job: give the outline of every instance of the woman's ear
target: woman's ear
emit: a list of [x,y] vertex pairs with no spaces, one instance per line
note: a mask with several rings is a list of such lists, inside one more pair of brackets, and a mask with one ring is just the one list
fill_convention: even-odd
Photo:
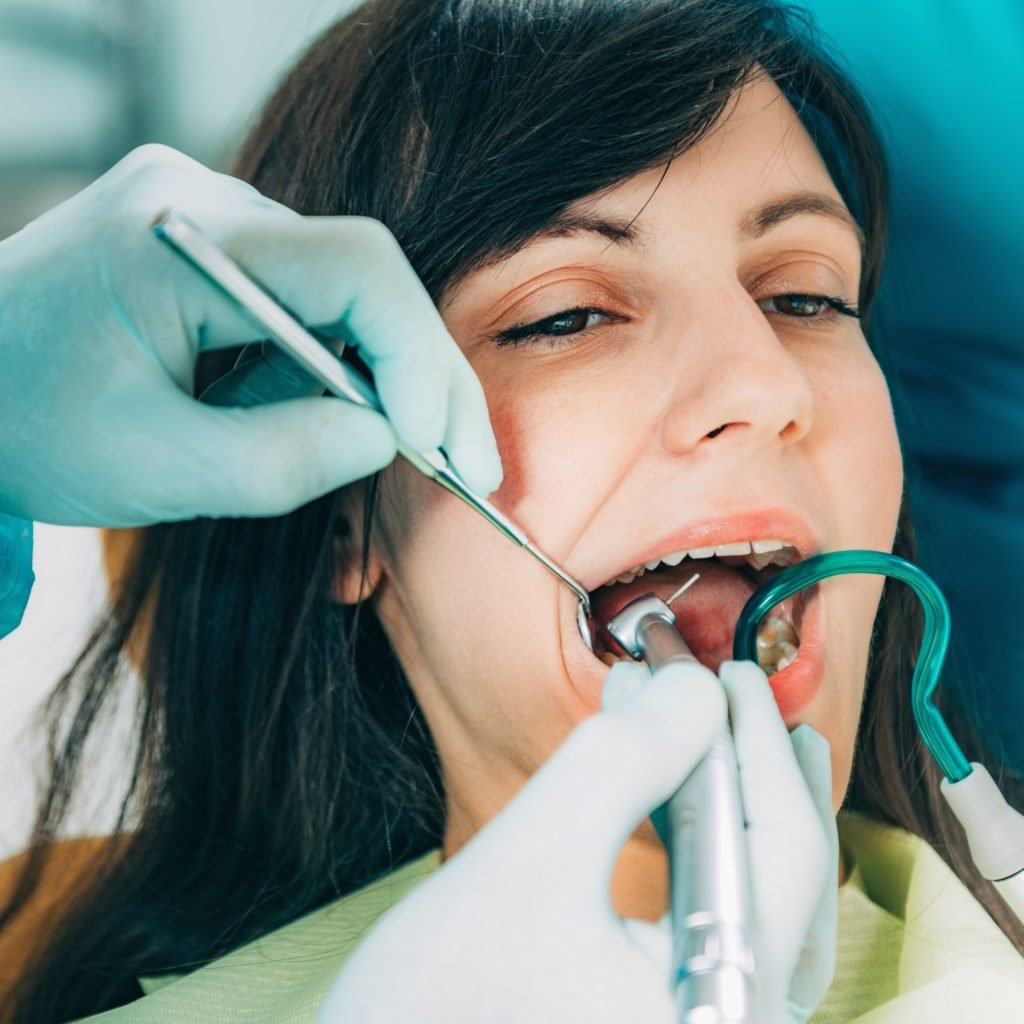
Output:
[[364,561],[361,551],[351,551],[352,545],[343,538],[336,538],[335,543],[335,567],[332,594],[334,600],[341,604],[351,605],[368,598],[376,591],[383,574],[383,566],[371,547],[363,575]]
[[337,524],[333,545],[334,559],[334,570],[332,590],[332,598],[340,604],[351,605],[371,597],[377,589],[383,575],[383,565],[373,544],[369,544],[369,551],[364,553],[363,501],[346,501]]

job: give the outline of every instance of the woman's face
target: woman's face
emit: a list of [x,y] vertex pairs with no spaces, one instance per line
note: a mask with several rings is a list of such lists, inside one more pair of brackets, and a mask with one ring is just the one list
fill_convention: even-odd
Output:
[[[776,84],[766,79],[745,88],[710,137],[678,158],[573,206],[573,215],[630,226],[633,239],[578,227],[537,238],[512,257],[474,273],[440,303],[443,318],[483,383],[504,465],[504,482],[492,499],[589,590],[661,555],[740,542],[781,540],[802,554],[848,548],[891,549],[902,490],[901,462],[887,388],[857,320],[805,295],[836,297],[855,307],[861,258],[859,236],[816,150]],[[460,503],[398,461],[385,476],[375,552],[377,609],[434,732],[445,770],[453,827],[469,835],[498,811],[580,720],[598,709],[607,666],[587,651],[576,630],[574,594]],[[848,783],[880,580],[873,576],[830,580],[796,617],[802,655],[772,682],[787,724],[809,723],[831,742],[837,806]],[[742,570],[693,558],[703,578],[675,605],[683,631],[702,660],[715,667],[727,654],[737,612],[754,585]],[[667,593],[690,574],[687,561],[645,576],[619,594]],[[544,319],[541,336],[499,345],[494,336]]]

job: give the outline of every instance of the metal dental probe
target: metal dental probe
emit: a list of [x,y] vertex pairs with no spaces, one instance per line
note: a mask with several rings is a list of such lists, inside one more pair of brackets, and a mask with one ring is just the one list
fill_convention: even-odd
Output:
[[[754,959],[750,943],[750,886],[735,744],[727,725],[704,758],[668,801],[668,840],[673,938],[673,976],[679,1024],[737,1024],[748,1021],[753,994]],[[633,600],[606,624],[607,631],[635,660],[644,660],[653,671],[669,662],[697,660],[674,626],[676,618],[669,605],[679,592],[667,602],[650,593]]]
[[[353,368],[342,362],[323,345],[261,285],[254,280],[184,214],[173,209],[163,212],[151,226],[156,235],[248,312],[299,365],[338,397],[383,414],[383,408],[372,384]],[[465,483],[450,463],[443,449],[421,453],[399,439],[396,450],[418,471],[461,499],[510,540],[527,551],[550,572],[574,591],[578,598],[577,625],[587,646],[592,646],[587,620],[590,613],[590,598],[585,588],[539,549],[521,528]]]

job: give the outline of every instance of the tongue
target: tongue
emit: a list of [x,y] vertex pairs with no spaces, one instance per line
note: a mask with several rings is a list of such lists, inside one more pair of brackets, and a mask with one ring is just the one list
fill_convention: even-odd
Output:
[[743,572],[709,560],[696,566],[686,559],[680,566],[649,573],[627,584],[617,584],[599,589],[592,595],[593,617],[602,628],[600,634],[602,642],[616,654],[624,653],[602,627],[627,604],[649,592],[666,599],[697,571],[701,577],[672,604],[677,619],[676,627],[701,663],[716,670],[723,661],[732,659],[732,645],[736,622],[745,603],[756,588],[756,583]]

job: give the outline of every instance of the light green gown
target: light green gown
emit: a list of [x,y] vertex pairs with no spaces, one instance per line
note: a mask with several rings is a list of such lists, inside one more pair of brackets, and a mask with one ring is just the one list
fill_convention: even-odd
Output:
[[[976,1024],[1018,1024],[1024,1017],[1024,960],[956,877],[924,842],[902,831],[844,815],[840,817],[841,843],[852,872],[840,895],[837,975],[827,998],[812,1019],[812,1024]],[[345,961],[377,919],[441,866],[438,852],[433,852],[359,891],[326,906],[189,975],[175,979],[143,981],[149,995],[129,1005],[90,1019],[110,1024],[312,1024],[323,998]]]

